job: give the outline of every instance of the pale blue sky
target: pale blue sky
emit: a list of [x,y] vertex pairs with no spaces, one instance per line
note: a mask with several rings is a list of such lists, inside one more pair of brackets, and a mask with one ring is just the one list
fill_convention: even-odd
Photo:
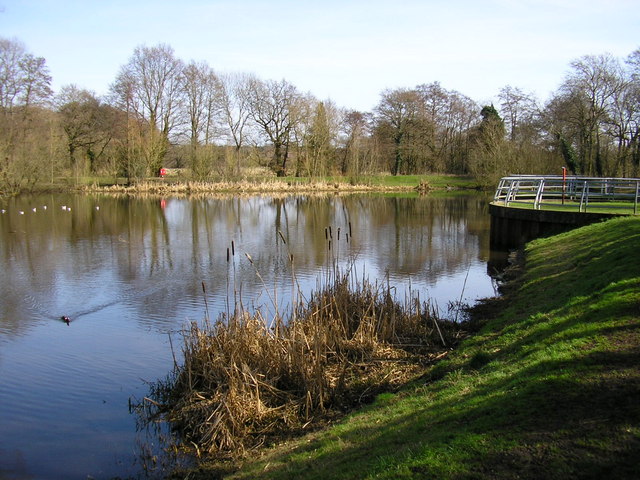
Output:
[[338,106],[368,111],[376,105],[383,90],[439,81],[444,88],[461,92],[479,102],[491,102],[503,86],[510,85],[535,94],[542,101],[558,88],[572,60],[588,54],[610,53],[622,59],[640,46],[640,0],[391,0],[327,0],[321,1],[261,0],[0,0],[0,36],[21,40],[32,54],[44,57],[53,77],[54,90],[69,82],[105,95],[122,65],[128,61],[137,45],[169,44],[182,60],[206,61],[216,72],[251,72],[263,79],[284,79],[320,99],[332,99]]

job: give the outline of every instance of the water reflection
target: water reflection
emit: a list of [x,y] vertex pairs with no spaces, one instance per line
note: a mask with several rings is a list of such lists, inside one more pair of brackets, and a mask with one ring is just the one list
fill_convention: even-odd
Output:
[[[232,307],[234,301],[286,310],[294,282],[291,272],[304,293],[315,288],[319,275],[336,265],[354,268],[360,275],[392,283],[401,295],[410,286],[423,297],[432,296],[440,306],[462,297],[466,302],[495,293],[487,271],[489,248],[487,200],[479,196],[413,197],[369,195],[273,197],[269,196],[209,198],[198,199],[47,195],[22,197],[5,201],[0,219],[0,296],[0,380],[4,387],[0,392],[0,471],[15,471],[16,458],[21,458],[25,472],[42,478],[135,475],[131,453],[135,440],[135,420],[128,416],[127,403],[131,395],[144,395],[145,384],[140,379],[153,380],[165,376],[173,363],[166,333],[178,331],[186,321],[203,318],[205,294],[211,317]],[[69,327],[60,321],[61,314],[73,319]],[[89,455],[90,461],[78,462],[79,455]],[[58,445],[62,435],[66,445]]]

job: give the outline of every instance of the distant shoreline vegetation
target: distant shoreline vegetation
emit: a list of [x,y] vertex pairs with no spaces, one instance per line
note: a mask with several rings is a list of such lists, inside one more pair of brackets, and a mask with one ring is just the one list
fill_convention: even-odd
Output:
[[439,175],[423,176],[398,176],[380,175],[357,178],[329,177],[325,178],[267,177],[237,180],[194,181],[184,177],[178,172],[169,170],[168,177],[149,179],[129,184],[114,181],[102,183],[90,181],[78,187],[80,191],[87,192],[139,194],[151,193],[180,195],[184,194],[219,193],[249,194],[258,193],[294,193],[347,193],[370,192],[412,192],[425,193],[435,190],[478,190],[480,186],[477,181],[470,177]]
[[616,177],[637,176],[640,168],[640,114],[636,104],[640,90],[640,47],[623,60],[609,54],[586,55],[570,63],[565,79],[545,103],[519,88],[507,85],[498,91],[496,105],[482,105],[460,92],[446,89],[437,82],[384,90],[372,112],[355,111],[302,92],[287,80],[264,80],[247,73],[220,75],[205,62],[183,62],[169,45],[139,46],[115,74],[109,95],[103,98],[72,83],[55,92],[45,58],[31,54],[20,40],[0,37],[0,170],[0,195],[11,195],[56,183],[57,178],[105,177],[126,179],[126,184],[135,184],[158,175],[160,169],[189,169],[192,182],[238,181],[245,170],[264,169],[278,178],[337,178],[356,179],[386,173],[393,177],[405,175],[468,175],[487,188],[507,174],[558,174],[564,166],[571,174]]

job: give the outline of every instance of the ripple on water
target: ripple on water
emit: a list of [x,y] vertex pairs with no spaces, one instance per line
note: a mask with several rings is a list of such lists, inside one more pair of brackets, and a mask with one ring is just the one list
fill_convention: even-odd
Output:
[[[292,297],[302,293],[306,298],[335,274],[334,265],[352,269],[353,276],[391,285],[401,301],[408,282],[423,297],[435,295],[440,303],[460,296],[466,273],[470,272],[464,297],[473,298],[493,293],[484,266],[483,242],[478,225],[483,225],[483,203],[475,199],[346,197],[273,199],[265,197],[189,200],[121,199],[86,196],[53,196],[49,198],[15,198],[12,205],[26,215],[0,218],[0,370],[0,472],[16,478],[103,478],[136,476],[136,419],[128,413],[128,400],[133,396],[140,398],[148,394],[148,384],[169,374],[173,364],[169,334],[179,357],[181,329],[190,321],[202,321],[207,314],[212,320],[241,302],[246,308],[266,308],[266,318],[288,311]],[[328,226],[334,226],[331,250],[324,233]],[[345,233],[353,222],[353,236],[337,238],[338,227]],[[52,208],[33,213],[31,207],[46,204]],[[226,251],[233,241],[236,254],[227,259]],[[59,320],[62,314],[72,318],[70,326]],[[252,255],[252,264],[243,253]]]

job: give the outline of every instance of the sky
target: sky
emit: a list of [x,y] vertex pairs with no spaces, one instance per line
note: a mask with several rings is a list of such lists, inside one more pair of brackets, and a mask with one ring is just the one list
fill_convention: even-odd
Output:
[[438,81],[446,90],[455,90],[484,105],[494,101],[503,86],[517,87],[545,102],[560,85],[570,69],[570,63],[586,55],[610,54],[623,60],[640,46],[640,0],[249,0],[0,0],[0,37],[20,40],[31,54],[45,58],[55,91],[70,83],[105,96],[121,68],[130,59],[136,46],[168,44],[183,61],[206,61],[217,73],[250,72],[265,80],[285,80],[321,100],[331,100],[339,107],[365,111],[374,110],[384,89],[409,88]]

